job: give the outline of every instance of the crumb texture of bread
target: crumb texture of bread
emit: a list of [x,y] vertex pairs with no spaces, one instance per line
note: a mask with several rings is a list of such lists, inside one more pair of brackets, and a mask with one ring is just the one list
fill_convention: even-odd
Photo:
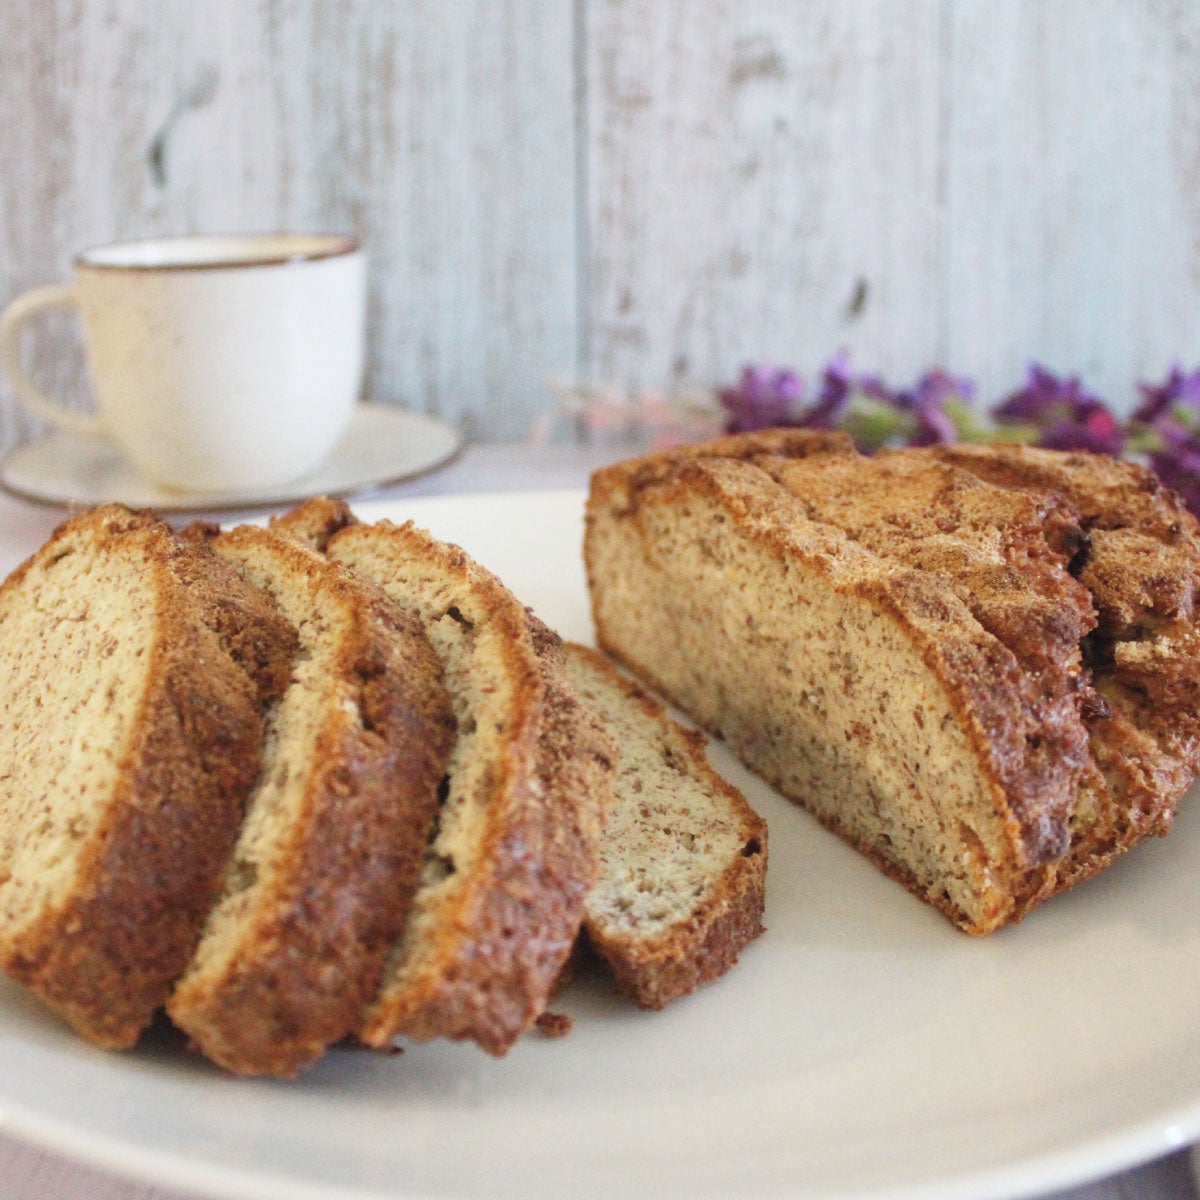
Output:
[[623,675],[603,655],[579,645],[567,645],[568,670],[580,698],[600,713],[616,749],[616,772],[601,851],[600,877],[588,897],[585,929],[588,941],[612,972],[620,990],[639,1005],[655,1010],[722,974],[735,964],[741,949],[762,932],[767,860],[767,827],[739,791],[713,771],[706,760],[704,736],[671,720],[659,702]]
[[578,703],[564,674],[561,644],[501,583],[462,552],[412,525],[345,527],[328,541],[329,556],[371,579],[421,622],[441,661],[458,729],[420,884],[402,936],[390,958],[381,990],[358,1033],[367,1044],[386,1047],[394,1037],[471,1039],[493,1054],[503,1054],[540,1015],[580,928],[585,897],[594,882],[611,749],[596,719]]
[[[70,520],[0,588],[0,662],[8,697],[0,727],[0,880],[0,962],[88,1039],[109,1049],[129,1047],[148,1023],[188,961],[228,860],[246,792],[256,774],[261,731],[259,697],[273,688],[247,660],[239,664],[222,629],[220,569],[202,548],[181,542],[163,522],[110,504]],[[287,652],[278,626],[250,602],[245,615],[256,627],[245,632],[268,676]]]
[[209,916],[196,954],[170,999],[169,1014],[204,1054],[238,1074],[292,1076],[334,1042],[353,1032],[379,983],[386,954],[399,936],[415,888],[453,734],[453,721],[438,662],[419,624],[376,588],[285,535],[286,525],[271,531],[246,526],[211,538],[211,547],[243,580],[267,595],[299,633],[289,684],[267,715],[262,764],[218,901]]
[[744,761],[970,933],[987,933],[1100,868],[1149,833],[1163,833],[1197,765],[1194,599],[1200,556],[1195,521],[1144,470],[1095,456],[1004,448],[958,447],[859,456],[845,439],[795,432],[737,437],[619,464],[594,476],[584,541],[589,585],[600,643],[730,744]]

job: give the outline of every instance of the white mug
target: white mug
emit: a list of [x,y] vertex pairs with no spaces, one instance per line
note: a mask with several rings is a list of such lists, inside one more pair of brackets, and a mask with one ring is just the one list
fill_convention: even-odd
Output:
[[[36,289],[21,296],[0,316],[0,360],[20,400],[38,416],[66,430],[109,437],[142,472],[161,485],[184,490],[249,490],[289,483],[318,466],[330,453],[349,424],[361,384],[364,350],[366,260],[356,241],[339,235],[270,234],[194,236],[128,242],[87,250],[76,256],[74,283]],[[76,307],[82,315],[89,375],[98,410],[95,416],[66,410],[39,391],[21,367],[20,338],[23,325],[39,312]]]

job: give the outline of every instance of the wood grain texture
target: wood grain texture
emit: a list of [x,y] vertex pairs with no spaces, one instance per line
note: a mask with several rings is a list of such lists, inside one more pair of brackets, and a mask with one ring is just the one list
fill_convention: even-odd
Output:
[[979,378],[983,398],[997,398],[1018,383],[1031,359],[1077,373],[1120,407],[1133,404],[1137,379],[1159,375],[1173,359],[1200,360],[1200,6],[1180,0],[804,0],[721,0],[698,7],[683,0],[590,0],[588,5],[590,326],[586,360],[596,375],[625,382],[653,382],[678,374],[728,379],[745,357],[786,361],[811,373],[839,347],[850,348],[858,365],[904,380],[935,361]]
[[[333,228],[357,233],[372,255],[367,395],[435,412],[494,437],[519,437],[542,402],[546,375],[573,368],[577,358],[573,11],[569,0],[423,0],[384,6],[369,0],[257,0],[246,4],[146,5],[134,0],[48,0],[36,6],[0,5],[0,105],[6,133],[0,151],[0,294],[66,276],[72,252],[81,246],[124,237],[198,231]],[[61,363],[65,339],[48,330],[40,349],[41,376],[62,388],[75,366]]]
[[1060,371],[1079,374],[1108,400],[1128,410],[1135,402],[1138,379],[1161,376],[1174,359],[1195,365],[1200,352],[1200,5],[1150,0],[1015,0],[1008,4],[951,5],[950,69],[942,304],[943,358],[980,378],[984,394],[997,395],[1017,382],[1025,363],[1035,358]]
[[[1015,385],[1032,358],[1077,373],[1118,405],[1132,403],[1135,381],[1200,358],[1200,6],[1192,0],[434,0],[289,0],[147,5],[135,0],[43,0],[0,8],[0,298],[65,276],[75,248],[120,237],[221,229],[340,228],[359,233],[372,253],[368,395],[443,414],[485,439],[519,438],[547,403],[547,376],[579,374],[631,387],[730,378],[744,359],[786,360],[811,373],[837,348],[850,348],[858,365],[902,380],[935,361],[979,377],[988,399]],[[79,394],[79,340],[69,320],[52,321],[30,349],[39,377],[58,393]],[[0,446],[31,429],[0,384]]]
[[703,379],[729,375],[747,356],[814,365],[842,345],[880,367],[901,372],[930,362],[938,341],[928,302],[936,285],[941,5],[930,0],[718,0],[698,6],[683,0],[594,0],[588,6],[590,257],[590,369],[602,378],[644,384],[680,375]]

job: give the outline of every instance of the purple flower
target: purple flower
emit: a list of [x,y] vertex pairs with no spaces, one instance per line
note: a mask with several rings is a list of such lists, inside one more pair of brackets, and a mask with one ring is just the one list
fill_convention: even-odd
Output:
[[1069,407],[1083,391],[1078,379],[1061,380],[1037,364],[1032,364],[1028,369],[1026,384],[993,409],[993,416],[1002,423],[1029,423],[1042,424],[1048,411],[1056,407]]
[[1200,517],[1200,367],[1187,374],[1176,364],[1170,370],[1166,379],[1158,385],[1139,383],[1142,402],[1133,415],[1130,425],[1130,447],[1148,451],[1150,464],[1163,482],[1180,494],[1191,511]]
[[970,381],[955,377],[940,369],[924,373],[913,389],[893,389],[878,375],[853,375],[848,353],[843,350],[826,365],[816,405],[804,416],[804,425],[815,428],[845,428],[854,434],[860,448],[868,451],[898,441],[911,445],[934,445],[956,440],[956,423],[945,407],[952,403],[969,404],[974,390]]
[[1138,384],[1138,389],[1141,393],[1141,404],[1133,415],[1134,421],[1144,421],[1150,426],[1162,416],[1174,414],[1187,420],[1188,425],[1200,424],[1200,366],[1190,374],[1184,374],[1176,363],[1162,383],[1157,385],[1145,383]]
[[1143,383],[1137,385],[1143,401],[1133,415],[1131,420],[1155,426],[1166,417],[1193,429],[1200,425],[1200,368],[1195,369],[1191,374],[1184,374],[1177,363],[1171,369],[1166,380],[1158,385]]
[[1192,513],[1200,516],[1200,444],[1192,437],[1149,455],[1151,466],[1164,484],[1179,493]]
[[951,403],[972,403],[975,392],[975,384],[965,377],[954,376],[938,367],[921,376],[912,394],[915,406],[919,409],[931,408],[942,409]]
[[827,364],[822,376],[821,385],[815,404],[805,415],[803,423],[808,428],[834,429],[845,413],[855,386],[855,380],[850,370],[849,354],[844,350],[838,352]]
[[1038,446],[1058,450],[1080,450],[1119,455],[1124,447],[1124,430],[1103,402],[1085,390],[1078,377],[1060,378],[1035,363],[1030,368],[1025,386],[1012,394],[993,410],[993,416],[1000,425],[1032,426]]
[[916,410],[917,426],[910,440],[911,445],[920,447],[949,444],[957,439],[957,428],[951,416],[940,408],[927,407]]
[[821,394],[809,420],[818,427],[836,427],[849,434],[860,451],[870,453],[883,447],[911,444],[916,436],[939,439],[936,424],[937,415],[931,408],[928,421],[918,406],[916,393],[892,389],[881,376],[867,374],[855,375],[851,373],[848,353],[842,350],[826,367]]
[[916,415],[916,427],[910,444],[921,446],[944,444],[957,440],[959,429],[953,414],[971,406],[975,389],[972,381],[952,375],[941,369],[934,369],[923,374],[912,391],[898,394],[898,400]]
[[1064,451],[1081,450],[1104,454],[1119,455],[1122,451],[1124,443],[1124,432],[1117,420],[1105,407],[1097,402],[1095,407],[1081,407],[1071,414],[1058,420],[1039,436],[1038,445],[1045,448]]
[[798,424],[805,389],[803,382],[796,373],[788,369],[748,364],[743,369],[738,386],[721,389],[718,394],[720,402],[727,414],[726,428],[729,433],[747,432],[774,427]]

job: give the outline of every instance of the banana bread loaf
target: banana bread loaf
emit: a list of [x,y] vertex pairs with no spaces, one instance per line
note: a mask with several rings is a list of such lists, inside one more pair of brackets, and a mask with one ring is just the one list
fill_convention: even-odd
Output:
[[779,431],[727,439],[623,463],[595,475],[588,504],[585,556],[599,642],[729,743],[741,759],[970,933],[985,933],[1017,918],[1051,894],[1092,874],[1148,834],[1164,832],[1198,764],[1196,640],[1193,599],[1200,574],[1200,541],[1195,520],[1146,470],[1095,456],[986,447],[893,452],[865,459],[840,435]]

